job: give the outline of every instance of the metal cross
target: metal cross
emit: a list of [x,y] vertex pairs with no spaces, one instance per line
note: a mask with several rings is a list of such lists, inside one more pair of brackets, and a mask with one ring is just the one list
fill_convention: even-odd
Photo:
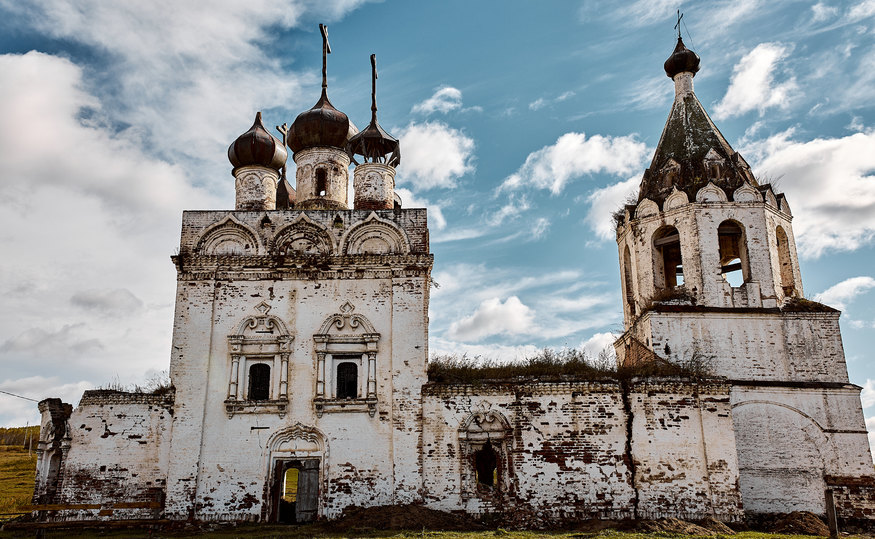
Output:
[[681,14],[678,8],[677,12],[678,16],[677,18],[677,22],[674,28],[677,29],[678,34],[678,38],[681,39],[681,23],[683,16],[683,14]]
[[323,62],[322,69],[322,88],[327,89],[327,54],[331,54],[331,48],[328,39],[328,27],[320,23],[319,28],[322,36],[323,46],[323,51],[322,58]]
[[372,69],[372,106],[371,108],[373,113],[376,113],[377,109],[376,98],[376,81],[378,77],[376,65],[376,55],[371,53],[370,58]]

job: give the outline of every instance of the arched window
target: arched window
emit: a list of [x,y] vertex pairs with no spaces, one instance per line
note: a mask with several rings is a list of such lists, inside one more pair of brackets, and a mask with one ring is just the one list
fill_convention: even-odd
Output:
[[795,284],[793,274],[793,269],[790,255],[789,240],[786,233],[782,227],[778,226],[776,229],[776,234],[781,283],[782,288],[785,296],[793,296],[795,293]]
[[733,221],[725,221],[718,226],[718,237],[721,273],[724,279],[733,287],[741,286],[748,279],[747,262],[747,256],[743,230],[739,224]]
[[493,487],[497,482],[498,462],[498,458],[489,440],[483,447],[475,452],[475,464],[476,480],[478,485]]
[[654,268],[655,284],[657,288],[671,289],[684,284],[683,269],[679,232],[674,226],[667,226],[660,229],[655,233],[653,242],[654,252]]
[[318,168],[315,172],[316,176],[315,191],[317,196],[326,196],[327,188],[327,171],[323,168]]
[[249,378],[248,399],[257,401],[262,400],[269,400],[270,396],[270,368],[267,364],[261,363],[257,363],[250,366],[249,373]]
[[623,261],[623,271],[624,277],[625,295],[629,313],[631,315],[636,315],[636,310],[634,297],[630,250],[627,244],[624,250]]
[[358,396],[358,368],[356,364],[351,362],[338,363],[337,370],[337,379],[336,399],[356,399]]

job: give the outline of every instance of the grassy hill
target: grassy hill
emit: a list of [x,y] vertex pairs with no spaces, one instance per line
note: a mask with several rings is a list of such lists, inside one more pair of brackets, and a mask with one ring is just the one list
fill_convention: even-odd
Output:
[[[16,512],[19,507],[30,503],[33,491],[36,463],[36,455],[35,448],[39,433],[39,426],[34,427],[6,428],[0,428],[0,522],[15,515],[7,514]],[[28,456],[27,441],[32,435],[33,451]]]

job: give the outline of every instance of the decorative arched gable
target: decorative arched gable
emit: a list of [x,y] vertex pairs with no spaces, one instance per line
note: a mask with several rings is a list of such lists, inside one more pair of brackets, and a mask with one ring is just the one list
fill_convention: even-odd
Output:
[[664,203],[664,210],[668,210],[676,208],[690,203],[686,192],[680,191],[675,187],[672,194],[668,197]]
[[716,186],[713,182],[709,182],[706,186],[702,187],[696,194],[696,201],[701,203],[704,202],[726,202],[727,198],[726,194],[720,187]]
[[762,202],[763,200],[761,193],[750,185],[746,183],[733,192],[733,200],[736,202]]
[[655,215],[659,213],[659,208],[657,204],[653,201],[649,199],[643,199],[638,205],[635,211],[635,217],[638,218],[646,217],[651,215]]
[[294,254],[327,256],[332,254],[335,248],[332,236],[325,227],[309,219],[306,215],[302,214],[294,222],[276,232],[269,245],[269,253],[276,255],[290,255]]
[[269,438],[266,446],[269,453],[277,452],[290,453],[301,452],[307,456],[315,456],[320,455],[324,457],[328,457],[328,449],[326,438],[322,432],[315,427],[307,426],[298,422],[291,426],[276,432]]
[[201,236],[196,245],[195,250],[197,254],[214,256],[233,255],[239,256],[260,254],[262,251],[258,236],[253,230],[230,214],[223,220],[208,228]]
[[410,244],[404,231],[390,221],[380,218],[374,211],[367,218],[347,231],[341,241],[343,255],[378,254],[407,254],[410,250]]

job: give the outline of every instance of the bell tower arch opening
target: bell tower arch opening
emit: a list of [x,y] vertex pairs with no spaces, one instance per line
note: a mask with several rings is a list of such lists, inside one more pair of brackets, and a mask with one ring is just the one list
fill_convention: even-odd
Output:
[[673,226],[664,226],[656,231],[653,237],[653,256],[655,287],[659,289],[669,290],[684,285],[683,265],[679,231]]

